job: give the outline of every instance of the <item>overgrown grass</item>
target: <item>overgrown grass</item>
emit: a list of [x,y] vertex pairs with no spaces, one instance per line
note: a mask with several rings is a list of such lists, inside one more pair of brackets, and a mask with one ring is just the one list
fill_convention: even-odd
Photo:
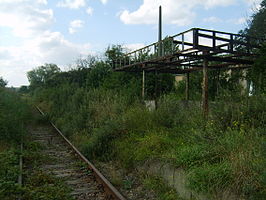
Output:
[[22,133],[23,135],[25,131],[25,130],[24,126],[26,121],[30,118],[29,108],[27,104],[21,100],[19,96],[13,92],[7,90],[3,88],[0,88],[0,140],[5,141],[11,142],[15,142],[20,141]]
[[13,92],[9,91],[4,88],[0,88],[0,151],[0,161],[1,165],[0,170],[0,199],[4,199],[17,199],[23,189],[17,184],[19,172],[19,156],[21,152],[19,151],[20,143],[25,134],[25,124],[30,118],[29,108],[25,102],[21,100],[17,94]]
[[[90,159],[107,160],[116,160],[124,167],[129,169],[142,164],[148,160],[157,160],[170,163],[177,167],[184,168],[189,176],[188,187],[196,191],[204,193],[215,193],[219,190],[228,190],[251,199],[258,199],[266,194],[265,156],[266,142],[265,137],[266,121],[266,96],[241,97],[229,95],[220,97],[216,102],[211,104],[211,110],[208,121],[204,118],[198,103],[189,103],[189,106],[176,100],[178,97],[174,94],[163,96],[160,100],[158,110],[150,111],[137,100],[132,102],[123,95],[100,89],[87,90],[82,88],[75,91],[74,87],[69,86],[67,95],[63,95],[66,91],[59,89],[54,91],[50,90],[51,94],[41,100],[41,104],[61,128]],[[45,90],[45,94],[50,93]]]

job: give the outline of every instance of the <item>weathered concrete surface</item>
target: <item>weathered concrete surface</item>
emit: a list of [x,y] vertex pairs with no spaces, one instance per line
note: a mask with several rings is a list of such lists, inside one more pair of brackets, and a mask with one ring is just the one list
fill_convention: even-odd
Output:
[[183,169],[173,167],[172,165],[153,161],[154,162],[146,162],[146,164],[138,168],[138,170],[149,174],[150,175],[154,175],[162,177],[171,187],[175,188],[180,197],[181,197],[188,200],[245,200],[245,198],[240,197],[236,195],[229,191],[221,191],[214,195],[207,195],[199,194],[191,190],[186,187],[188,178],[188,176]]

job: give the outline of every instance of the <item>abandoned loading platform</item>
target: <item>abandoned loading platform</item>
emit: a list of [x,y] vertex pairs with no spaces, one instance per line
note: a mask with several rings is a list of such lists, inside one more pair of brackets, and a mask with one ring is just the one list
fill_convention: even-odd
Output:
[[259,49],[263,41],[263,39],[253,38],[243,35],[198,28],[193,28],[173,36],[167,37],[163,40],[157,42],[137,50],[124,55],[117,59],[113,64],[113,68],[115,71],[138,72],[142,72],[143,70],[146,72],[156,71],[159,73],[168,73],[179,74],[188,73],[194,71],[201,70],[203,67],[204,60],[212,62],[207,67],[212,69],[229,68],[244,68],[249,67],[253,64],[257,54],[257,49]]

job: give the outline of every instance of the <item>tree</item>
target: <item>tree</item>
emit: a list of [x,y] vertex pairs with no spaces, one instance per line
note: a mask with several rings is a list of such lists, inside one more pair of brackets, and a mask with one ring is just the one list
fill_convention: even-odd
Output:
[[250,78],[252,82],[253,92],[255,94],[259,94],[266,93],[266,43],[260,50],[260,55],[258,58],[250,71]]
[[0,78],[0,87],[5,87],[6,86],[8,82],[1,77]]
[[19,92],[25,94],[26,92],[27,94],[29,89],[28,86],[23,85],[19,88]]
[[105,54],[105,55],[107,58],[107,62],[111,64],[115,63],[116,61],[124,55],[124,50],[121,45],[111,45],[113,46],[109,46],[106,51]]
[[30,83],[30,87],[31,89],[35,89],[35,88],[40,86],[44,86],[52,76],[60,72],[60,68],[55,64],[45,64],[44,66],[40,66],[28,72],[27,75],[28,79]]
[[97,61],[97,58],[93,56],[89,55],[85,58],[83,58],[81,57],[76,60],[76,65],[78,69],[83,68],[90,68],[94,67]]
[[[266,60],[266,42],[265,44],[266,36],[266,0],[263,0],[260,5],[260,9],[252,15],[251,19],[248,23],[248,27],[246,29],[241,31],[242,34],[246,34],[247,36],[259,38],[264,39],[264,45],[259,51],[259,56],[256,60],[254,65],[253,66],[251,70],[250,68],[248,75],[249,81],[251,81],[253,90],[253,94],[257,94],[266,93],[266,64],[265,66]],[[260,44],[261,46],[261,41]]]
[[266,0],[263,0],[260,5],[260,9],[256,12],[254,13],[249,22],[248,28],[246,30],[247,35],[250,36],[259,38],[263,38],[266,39]]

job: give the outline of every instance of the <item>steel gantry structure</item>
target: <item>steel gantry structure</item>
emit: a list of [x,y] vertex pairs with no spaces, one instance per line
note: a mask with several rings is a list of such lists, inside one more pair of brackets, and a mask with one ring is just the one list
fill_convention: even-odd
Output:
[[[252,66],[257,55],[257,51],[265,40],[256,38],[249,37],[244,35],[230,33],[199,28],[193,28],[173,36],[168,37],[163,40],[159,39],[159,41],[150,45],[124,55],[117,59],[113,64],[114,71],[135,72],[143,72],[143,82],[145,77],[145,72],[147,72],[181,74],[187,74],[187,83],[188,81],[190,72],[201,70],[203,71],[203,83],[202,102],[205,114],[208,114],[208,69],[226,69],[247,68]],[[186,91],[188,92],[188,87]]]
[[115,71],[140,72],[144,70],[147,72],[152,71],[157,71],[160,73],[169,73],[180,74],[200,70],[203,66],[203,60],[213,61],[214,63],[207,68],[223,68],[228,67],[232,68],[244,65],[252,65],[256,56],[256,49],[260,48],[263,41],[262,39],[253,38],[242,35],[198,28],[194,28],[157,42],[122,56],[112,64]]
[[[136,72],[143,72],[143,88],[144,86],[145,71],[146,72],[182,74],[187,74],[187,83],[189,79],[189,73],[201,70],[203,71],[203,83],[202,102],[205,115],[208,113],[208,69],[226,69],[247,68],[252,66],[257,55],[257,51],[265,40],[256,38],[249,37],[244,35],[230,33],[212,30],[197,28],[193,28],[173,36],[171,36],[150,45],[124,55],[117,59],[113,64],[113,71]],[[188,93],[188,82],[187,85],[187,93]],[[144,87],[143,89],[143,96],[144,94]],[[186,95],[188,100],[188,94]]]

